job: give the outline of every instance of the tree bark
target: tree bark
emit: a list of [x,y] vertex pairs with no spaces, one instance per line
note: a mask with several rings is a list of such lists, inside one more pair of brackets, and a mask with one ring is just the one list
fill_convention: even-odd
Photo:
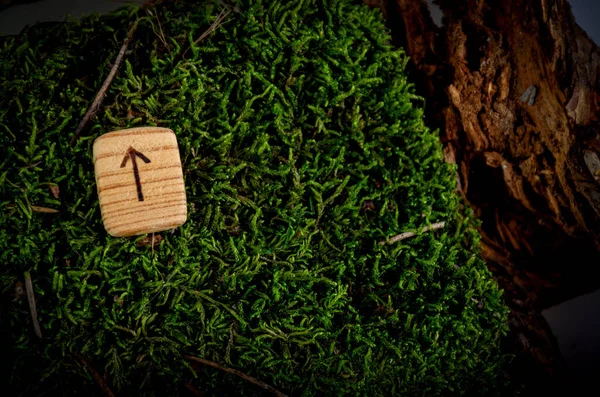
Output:
[[542,377],[549,376],[564,383],[567,372],[553,335],[541,314],[542,310],[600,287],[599,267],[600,253],[600,81],[600,49],[575,22],[567,0],[434,0],[443,12],[443,27],[435,26],[424,0],[365,0],[369,5],[382,8],[396,44],[404,48],[412,60],[410,71],[420,94],[426,99],[427,120],[432,127],[439,128],[446,161],[457,165],[458,190],[482,221],[483,253],[511,308],[510,323],[518,367],[534,364]]

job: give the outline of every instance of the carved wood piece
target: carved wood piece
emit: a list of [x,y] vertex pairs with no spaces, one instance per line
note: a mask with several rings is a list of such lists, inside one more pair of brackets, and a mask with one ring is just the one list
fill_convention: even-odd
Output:
[[167,128],[141,127],[110,132],[99,137],[94,141],[93,154],[98,195],[104,225],[109,234],[115,237],[121,237],[156,232],[177,227],[185,223],[187,216],[187,204],[181,162],[176,137],[173,131]]

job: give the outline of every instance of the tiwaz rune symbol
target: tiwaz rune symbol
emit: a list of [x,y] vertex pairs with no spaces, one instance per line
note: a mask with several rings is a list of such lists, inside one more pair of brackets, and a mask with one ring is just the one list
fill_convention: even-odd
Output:
[[136,157],[138,157],[146,163],[150,163],[152,161],[143,154],[139,152],[130,146],[128,149],[126,154],[122,162],[120,167],[123,168],[127,165],[128,160],[131,159],[133,166],[133,170],[137,189],[138,201],[144,201],[144,198],[141,185]]

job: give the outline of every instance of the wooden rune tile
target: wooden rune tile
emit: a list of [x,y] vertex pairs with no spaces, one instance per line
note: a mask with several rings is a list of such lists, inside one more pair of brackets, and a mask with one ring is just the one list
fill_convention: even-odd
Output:
[[108,233],[115,237],[132,236],[171,229],[184,224],[187,218],[187,207],[182,168],[176,136],[172,130],[166,128],[150,127],[141,127],[110,132],[97,138],[93,146],[93,157],[98,195],[103,222]]

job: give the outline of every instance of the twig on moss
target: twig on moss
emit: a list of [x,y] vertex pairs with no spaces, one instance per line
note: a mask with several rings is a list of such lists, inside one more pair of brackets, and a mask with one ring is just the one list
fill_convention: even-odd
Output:
[[[418,234],[414,232],[405,232],[398,235],[392,237],[388,240],[379,242],[380,245],[392,244],[399,241],[416,236]],[[432,225],[423,228],[423,233],[443,228],[445,227],[445,222],[439,222]]]
[[216,20],[211,25],[200,37],[193,42],[194,45],[196,45],[200,42],[212,32],[216,30],[220,25],[223,20],[231,13],[232,9],[228,6],[226,6],[226,7],[222,9]]
[[87,110],[83,118],[79,124],[70,142],[71,147],[75,144],[81,132],[95,115],[99,109],[105,97],[107,90],[112,82],[123,59],[138,24],[136,20],[132,25],[127,34],[125,41],[121,47],[113,65],[108,75],[102,85],[90,107]]
[[156,15],[157,22],[159,29],[161,38],[163,43],[168,50],[168,46],[164,32],[162,28],[162,27],[158,13],[156,13]]
[[[226,5],[221,11],[215,20],[203,34],[197,39],[193,43],[193,45],[197,45],[199,43],[205,38],[212,32],[216,30],[221,24],[222,22],[234,9],[230,6]],[[185,57],[190,47],[188,47],[181,57]]]
[[151,19],[150,20],[151,23],[155,34],[163,44],[164,45],[166,49],[168,49],[168,45],[162,27],[159,16],[157,11],[155,9],[155,14],[149,9],[148,8],[144,11],[150,16],[156,16],[157,23],[158,25],[159,31],[157,32]]
[[41,206],[37,206],[33,205],[32,204],[31,209],[33,212],[46,213],[58,213],[59,211],[55,209],[50,208]]
[[287,397],[287,395],[283,393],[271,386],[238,370],[222,366],[222,365],[212,361],[200,358],[194,356],[184,355],[183,357],[188,360],[210,366],[217,369],[230,374],[233,374],[266,390],[279,397]]
[[103,394],[107,397],[115,397],[115,395],[109,387],[106,382],[104,378],[103,378],[86,358],[80,355],[76,355],[76,357],[86,368],[90,373],[98,385],[102,390]]
[[141,6],[142,9],[146,9],[157,5],[163,2],[163,0],[146,0]]
[[202,395],[194,385],[192,385],[189,381],[184,384],[192,396],[197,397],[201,397]]
[[29,272],[24,272],[26,292],[32,319],[36,336],[42,338],[41,328],[38,319],[36,304],[34,292],[32,282],[31,276]]
[[151,239],[151,260],[152,266],[154,263],[154,251],[155,239],[155,235],[153,231]]

